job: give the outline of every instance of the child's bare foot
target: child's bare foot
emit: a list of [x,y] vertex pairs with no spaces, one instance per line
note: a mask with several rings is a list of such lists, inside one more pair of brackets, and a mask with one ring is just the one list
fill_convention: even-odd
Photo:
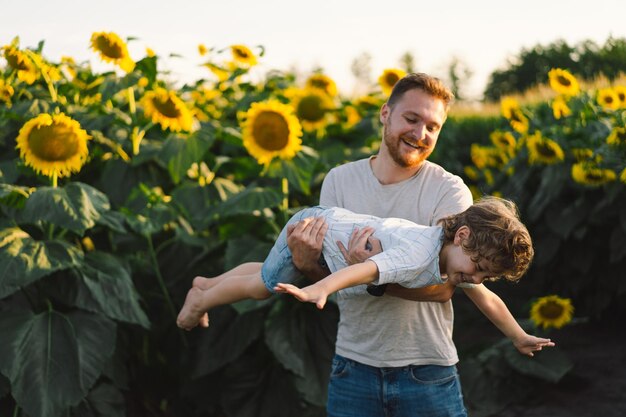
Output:
[[219,283],[220,279],[216,278],[208,278],[200,276],[196,276],[193,280],[192,283],[192,287],[194,287],[202,289],[202,290],[206,290],[214,286],[218,283]]
[[188,292],[183,306],[177,318],[177,326],[188,331],[199,325],[203,327],[208,327],[208,315],[200,307],[200,301],[203,291],[201,288],[192,287]]

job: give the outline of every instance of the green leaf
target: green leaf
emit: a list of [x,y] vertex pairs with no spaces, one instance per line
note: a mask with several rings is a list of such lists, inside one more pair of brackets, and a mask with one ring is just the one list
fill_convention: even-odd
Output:
[[146,329],[150,327],[150,322],[140,305],[140,297],[133,283],[128,267],[121,263],[115,256],[102,252],[97,251],[86,254],[84,262],[75,269],[76,273],[70,276],[63,276],[58,279],[54,279],[48,286],[51,294],[56,296],[69,305],[78,307],[91,312],[102,314],[114,320],[140,325]]
[[614,228],[611,234],[609,242],[610,246],[610,263],[617,263],[626,256],[626,233],[620,228]]
[[27,200],[30,194],[30,188],[26,187],[0,183],[0,203],[15,208],[22,208]]
[[250,311],[240,315],[228,306],[212,310],[210,316],[211,324],[208,330],[202,334],[202,339],[199,344],[202,348],[193,361],[192,378],[198,378],[211,373],[238,359],[254,341],[259,339],[262,335],[263,325],[268,309],[262,308]]
[[39,188],[28,198],[21,218],[23,222],[33,223],[45,221],[83,235],[84,231],[93,227],[100,218],[102,213],[110,209],[109,201],[106,195],[94,188],[86,184],[73,182],[62,188],[44,187]]
[[164,161],[167,166],[171,177],[174,183],[177,184],[185,177],[187,171],[194,162],[199,162],[204,154],[210,147],[214,140],[214,136],[210,135],[208,129],[197,132],[186,139],[170,138],[163,147],[162,152],[160,156]]
[[327,388],[330,368],[334,350],[339,315],[337,306],[331,302],[322,310],[317,309],[313,304],[299,302],[290,297],[281,297],[280,302],[275,303],[269,319],[266,323],[265,334],[266,343],[276,357],[285,367],[296,375],[296,387],[304,399],[313,404],[324,407],[327,397]]
[[240,238],[230,239],[227,244],[225,256],[225,269],[231,269],[238,265],[247,262],[263,262],[273,245],[272,243],[261,241],[254,237],[249,235]]
[[97,224],[104,226],[118,233],[123,234],[127,232],[125,225],[125,216],[118,212],[114,211],[105,211],[101,213],[101,216],[97,220]]
[[106,360],[112,355],[115,346],[116,332],[115,323],[102,316],[98,316],[79,311],[67,314],[51,311],[35,315],[29,312],[5,312],[0,318],[0,332],[3,336],[3,341],[0,345],[0,371],[11,381],[12,395],[19,406],[31,417],[54,417],[63,415],[69,407],[76,405],[84,398],[101,373]]
[[109,383],[103,382],[99,382],[89,393],[85,399],[73,410],[73,415],[83,417],[126,417],[126,402],[124,397],[120,391],[116,387]]
[[565,206],[556,205],[547,211],[546,216],[548,227],[563,239],[567,239],[574,230],[583,222],[588,218],[588,214],[590,210],[590,204],[583,199],[579,199],[573,203],[564,201]]
[[220,204],[211,207],[208,211],[207,215],[210,219],[216,216],[222,218],[244,214],[252,214],[263,209],[268,208],[276,207],[280,205],[282,201],[282,195],[275,190],[258,187],[249,187]]
[[156,80],[157,72],[157,56],[153,57],[146,57],[136,62],[135,71],[139,71],[148,79],[150,84]]
[[16,161],[2,161],[0,164],[0,183],[10,184],[15,182],[19,176],[17,165]]
[[63,241],[37,241],[17,226],[0,230],[0,298],[3,298],[39,279],[54,272],[79,265],[82,260],[82,253],[76,248]]
[[311,148],[307,147],[303,147],[301,151],[291,160],[282,160],[280,165],[281,169],[272,176],[284,177],[288,179],[289,184],[293,185],[298,190],[306,195],[310,195],[310,186],[316,163],[320,156]]
[[504,356],[508,363],[519,373],[537,378],[553,383],[557,383],[573,368],[573,364],[565,354],[555,347],[547,348],[537,353],[532,357],[521,355],[512,344],[508,344],[504,349]]

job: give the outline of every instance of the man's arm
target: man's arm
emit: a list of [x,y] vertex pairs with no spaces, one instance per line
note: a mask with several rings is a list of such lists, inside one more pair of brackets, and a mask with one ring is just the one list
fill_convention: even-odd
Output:
[[291,284],[282,283],[278,283],[274,290],[279,293],[289,293],[301,301],[315,303],[319,309],[323,308],[329,295],[342,289],[372,282],[378,278],[378,268],[375,262],[371,261],[365,261],[365,262],[349,266],[341,269],[329,275],[325,278],[313,284],[303,288],[299,288]]
[[314,282],[325,277],[331,273],[326,266],[320,264],[320,260],[322,252],[322,245],[328,226],[322,217],[304,219],[297,223],[287,226],[287,243],[292,255],[292,261],[296,268],[302,272],[308,279]]
[[[383,251],[379,240],[372,236],[374,229],[370,227],[367,227],[362,229],[353,231],[346,249],[341,242],[337,242],[346,262],[350,265],[358,264]],[[451,299],[455,289],[454,285],[448,284],[435,285],[426,287],[409,289],[397,284],[387,284],[382,292],[380,290],[380,295],[385,294],[412,301],[438,302],[443,303]]]
[[527,334],[519,325],[501,298],[481,284],[472,287],[462,288],[466,294],[486,317],[511,340],[520,353],[533,357],[533,351],[540,351],[544,347],[550,347],[556,345],[550,339],[540,338]]

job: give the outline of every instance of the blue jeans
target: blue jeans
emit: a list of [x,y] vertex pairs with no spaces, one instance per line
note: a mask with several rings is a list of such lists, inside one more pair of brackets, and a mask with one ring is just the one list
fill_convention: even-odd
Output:
[[467,415],[463,402],[459,377],[455,366],[443,366],[431,365],[379,368],[370,366],[336,355],[333,359],[329,388],[327,411],[327,417],[466,417]]

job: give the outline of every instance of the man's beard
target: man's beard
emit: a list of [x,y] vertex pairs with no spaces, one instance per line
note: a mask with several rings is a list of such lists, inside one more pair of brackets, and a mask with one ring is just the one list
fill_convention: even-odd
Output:
[[383,140],[393,161],[401,167],[404,168],[416,168],[424,161],[425,161],[432,152],[432,150],[417,149],[409,154],[405,153],[400,150],[402,139],[388,132],[392,129],[384,128]]

